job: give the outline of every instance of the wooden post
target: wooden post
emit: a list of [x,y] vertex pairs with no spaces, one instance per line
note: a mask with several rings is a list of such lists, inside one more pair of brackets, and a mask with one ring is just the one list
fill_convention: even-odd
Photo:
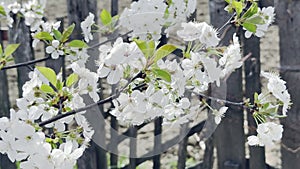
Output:
[[177,169],[185,169],[186,167],[187,148],[188,140],[188,136],[183,136],[189,131],[186,130],[189,130],[188,123],[184,124],[183,124],[180,129],[180,135],[185,137],[182,138],[182,139],[179,144],[178,152]]
[[[112,151],[113,152],[118,152],[118,141],[117,143],[119,125],[117,120],[115,116],[111,115],[111,140],[112,146],[110,147]],[[114,154],[114,153],[110,153],[110,164],[112,169],[117,168],[118,166],[118,155]],[[118,14],[118,0],[111,0],[111,15],[114,16]],[[115,91],[116,87],[116,85],[113,85],[112,87],[112,91]],[[112,105],[114,104],[112,103],[111,103]]]
[[[244,132],[243,126],[244,122],[243,115],[243,108],[234,106],[226,105],[229,107],[225,115],[217,129],[215,133],[217,152],[218,164],[218,168],[223,169],[223,168],[230,169],[234,169],[238,167],[240,169],[246,169],[245,149]],[[226,99],[232,101],[237,102],[241,102],[243,98],[242,83],[242,72],[240,68],[233,73],[229,77],[226,82],[227,86],[221,86],[212,90],[214,94],[214,90],[219,90],[223,87],[227,89]],[[223,0],[209,0],[210,12],[210,16],[212,25],[217,28],[222,26],[231,17],[224,9],[227,3]],[[232,28],[221,42],[222,45],[227,45],[232,38],[233,29]]]
[[[0,91],[0,118],[3,117],[9,117],[10,113],[9,112],[10,104],[9,100],[8,87],[7,75],[5,70],[0,70]],[[11,163],[7,156],[8,155],[4,155],[0,154],[0,168],[3,169],[14,169],[16,168],[15,164]],[[3,33],[0,29],[0,44],[3,45],[2,40],[2,33]]]
[[137,161],[136,163],[137,157],[136,159],[137,155],[137,128],[135,126],[131,126],[133,127],[130,127],[130,148],[129,146],[130,150],[129,167],[129,169],[136,169],[137,165]]
[[[241,38],[242,40],[243,52],[244,56],[249,55],[247,54],[251,53],[251,55],[245,62],[245,82],[246,80],[245,89],[245,94],[246,98],[250,98],[250,101],[253,105],[254,99],[254,94],[255,92],[260,93],[261,91],[260,78],[260,41],[258,37],[253,36],[249,39],[245,38],[242,34]],[[249,146],[250,155],[249,164],[249,169],[266,168],[265,161],[265,151],[264,147],[254,146]],[[257,126],[255,121],[252,115],[252,112],[248,111],[247,110],[248,127],[249,131],[249,135],[255,135],[257,134],[256,130]]]
[[[159,152],[161,150],[161,146],[162,142],[161,144],[162,138],[161,139],[162,129],[162,118],[160,117],[154,121],[154,150],[155,152]],[[160,159],[161,155],[160,154],[156,154],[158,155],[153,156],[153,169],[160,169],[161,164],[160,163]]]
[[[20,45],[13,55],[14,57],[15,63],[21,63],[29,61],[34,59],[34,52],[31,44],[32,40],[29,27],[25,25],[24,18],[21,18],[14,16],[15,21],[13,24],[12,28],[9,29],[9,43],[19,43]],[[22,87],[25,82],[29,80],[28,74],[31,70],[27,67],[18,67],[17,70],[18,78],[17,76],[19,97],[22,97]],[[16,19],[20,19],[17,22]]]
[[[105,125],[104,118],[100,118],[97,124],[97,131],[102,137],[96,139],[100,142],[101,147],[98,147],[94,142],[90,143],[93,145],[84,153],[83,157],[79,159],[78,164],[78,169],[93,168],[98,168],[105,169],[107,168],[106,151],[102,147],[105,147]],[[89,15],[89,11],[95,15],[95,21],[96,23],[98,18],[97,9],[97,0],[67,0],[68,12],[69,24],[75,23],[76,25],[73,34],[71,35],[71,39],[83,39],[82,32],[80,25],[80,23]],[[95,72],[96,70],[95,62],[99,57],[99,52],[97,48],[93,49],[89,49],[88,53],[90,57],[86,65],[88,69]],[[86,115],[87,119],[95,117],[95,113],[98,113],[99,110],[103,113],[103,107],[99,105],[99,109],[92,112],[92,110],[87,111]],[[94,39],[87,45],[91,46],[99,42],[99,38],[98,34],[94,34]],[[92,103],[92,99],[85,98],[85,103]],[[88,163],[85,159],[97,159],[95,160],[90,160]]]
[[[300,85],[299,87],[300,79],[300,70],[299,72],[300,58],[299,54],[300,48],[300,28],[299,30],[300,22],[300,1],[292,0],[276,0],[275,3],[275,7],[277,14],[277,20],[279,28],[280,44],[280,59],[281,75],[283,79],[287,82],[286,84],[290,94],[293,104],[288,112],[287,118],[283,118],[281,121],[284,126],[283,136],[281,149],[282,157],[282,169],[299,168],[300,164],[300,129],[299,125],[300,121]],[[292,71],[291,68],[296,68],[296,71]]]

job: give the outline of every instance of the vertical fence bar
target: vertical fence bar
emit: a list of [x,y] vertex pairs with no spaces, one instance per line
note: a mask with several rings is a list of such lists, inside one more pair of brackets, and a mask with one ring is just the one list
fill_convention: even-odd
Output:
[[[30,34],[30,30],[28,26],[27,27],[24,21],[24,18],[20,17],[14,16],[15,21],[13,24],[12,28],[9,29],[9,43],[19,43],[20,45],[16,51],[13,53],[14,57],[15,63],[21,63],[29,61],[34,59],[34,53],[33,49],[31,45],[32,39]],[[31,70],[27,67],[19,67],[18,66],[17,71],[18,77],[17,75],[18,87],[19,97],[22,97],[22,87],[25,82],[29,80],[28,74]],[[16,20],[20,19],[19,20],[19,21]]]
[[[254,94],[255,92],[260,93],[261,91],[260,78],[260,42],[259,38],[252,36],[252,37],[248,39],[243,36],[241,36],[244,56],[249,55],[247,54],[251,53],[251,56],[246,60],[244,65],[245,67],[244,71],[245,75],[245,94],[246,98],[250,98],[250,101],[253,105],[254,99]],[[266,168],[265,161],[265,151],[264,147],[253,146],[249,146],[250,155],[249,164],[249,169]],[[248,127],[250,136],[251,135],[256,135],[256,123],[252,115],[252,112],[248,111],[247,110]]]
[[[64,71],[65,63],[65,58],[66,57],[62,56],[57,59],[48,59],[45,64],[47,68],[48,67],[51,68],[57,73],[59,73],[62,68],[62,70],[63,76],[61,77],[65,77],[65,69]],[[64,17],[60,17],[55,20],[62,22],[61,23],[61,24],[58,31],[63,32],[64,28]],[[48,55],[50,54],[47,54],[45,51],[45,55]]]
[[[181,140],[180,144],[179,142],[178,154],[177,169],[185,169],[186,167],[186,161],[187,151],[188,137],[186,136]],[[186,135],[188,129],[188,123],[184,124],[183,124],[180,129],[180,135]]]
[[[112,148],[111,146],[112,152],[118,152],[118,144],[117,140],[118,136],[118,131],[119,125],[117,119],[116,121],[116,117],[111,115],[111,138]],[[118,167],[118,156],[116,154],[112,153],[110,153],[110,164],[112,169]],[[118,0],[111,0],[111,15],[114,16],[118,14]],[[111,91],[115,91],[115,90],[113,85],[113,90]]]
[[[9,110],[10,106],[8,90],[8,83],[6,70],[0,70],[0,91],[0,118],[3,117],[9,117]],[[14,169],[16,168],[15,164],[11,163],[7,156],[8,155],[4,155],[0,154],[0,168],[3,169]],[[0,43],[2,46],[3,48],[3,43],[2,35],[7,32],[0,30]]]
[[[243,112],[243,108],[239,107],[227,105],[229,107],[227,111],[225,116],[215,132],[216,144],[217,148],[218,168],[235,169],[235,168],[244,169],[246,168],[244,132],[243,123],[244,125]],[[241,102],[243,98],[242,81],[242,71],[243,70],[239,69],[232,73],[226,82],[226,86],[220,86],[220,88],[216,88],[213,90],[221,90],[223,87],[227,90],[226,99],[236,102]],[[223,0],[209,0],[211,24],[217,28],[222,26],[231,16],[223,9],[227,3]],[[232,38],[233,29],[232,28],[221,42],[222,45],[227,45]]]
[[[154,150],[155,152],[159,152],[161,149],[161,145],[162,137],[161,139],[162,127],[162,119],[160,116],[159,118],[155,120],[154,125],[155,129],[154,127]],[[161,164],[160,163],[160,156],[162,155],[158,154],[153,157],[153,169],[160,169]]]
[[[103,116],[96,120],[95,120],[95,114],[99,112],[103,113],[103,107],[99,106],[98,108],[92,109],[88,111],[85,115],[91,122],[91,123],[97,130],[97,134],[102,136],[100,138],[96,138],[98,142],[96,143],[101,144],[101,148],[93,142],[91,142],[91,147],[89,147],[82,157],[78,161],[78,168],[81,169],[86,169],[84,168],[91,169],[98,168],[105,169],[107,168],[106,151],[102,148],[105,147],[105,124]],[[98,17],[97,10],[97,0],[67,0],[69,24],[75,23],[76,25],[73,34],[71,35],[71,39],[83,39],[82,32],[80,27],[80,23],[89,15],[89,11],[95,15],[95,21],[97,22]],[[96,49],[91,49],[87,51],[90,57],[86,65],[91,71],[96,71],[95,60],[99,59],[99,52],[96,47]],[[94,34],[94,39],[87,45],[91,45],[90,46],[99,42],[99,38],[98,34]],[[89,104],[93,102],[89,97],[85,97],[85,103]]]
[[[275,1],[275,5],[277,21],[279,27],[280,47],[280,62],[281,74],[282,78],[286,81],[286,85],[288,90],[291,95],[291,99],[293,103],[287,117],[282,119],[281,122],[284,126],[284,129],[281,147],[282,159],[282,169],[299,168],[300,164],[300,126],[299,128],[300,120],[300,73],[299,69],[300,61],[299,53],[300,49],[300,28],[299,30],[300,24],[300,1],[282,0]],[[294,67],[295,71],[291,71]]]
[[136,169],[137,163],[136,165],[137,149],[137,128],[135,126],[131,126],[133,127],[130,127],[130,148],[129,146],[130,150],[130,154],[129,165],[129,169]]

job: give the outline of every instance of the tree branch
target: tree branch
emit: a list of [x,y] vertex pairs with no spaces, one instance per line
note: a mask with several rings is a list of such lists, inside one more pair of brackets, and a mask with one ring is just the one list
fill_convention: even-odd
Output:
[[142,72],[140,72],[137,74],[130,80],[128,82],[121,90],[117,91],[117,93],[105,99],[101,100],[97,102],[86,106],[75,110],[73,110],[63,114],[60,114],[54,117],[47,120],[43,121],[39,123],[39,126],[44,126],[58,120],[75,114],[92,108],[96,106],[104,104],[110,102],[118,97],[122,91],[123,91],[127,88],[129,84],[142,75]]
[[6,66],[1,69],[0,70],[0,71],[3,70],[11,69],[21,67],[30,65],[41,62],[45,61],[52,58],[51,57],[50,55],[49,57],[47,57],[40,59],[33,60],[26,62],[16,64],[8,66]]

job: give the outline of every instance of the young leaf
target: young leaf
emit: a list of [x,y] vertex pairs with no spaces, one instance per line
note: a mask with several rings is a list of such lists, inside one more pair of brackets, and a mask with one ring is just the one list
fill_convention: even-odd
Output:
[[69,87],[76,83],[78,80],[78,75],[73,73],[74,74],[69,75],[69,76],[66,81],[66,86]]
[[111,23],[112,21],[112,16],[111,15],[107,10],[103,9],[100,15],[101,23],[102,21],[103,25],[107,25]]
[[257,13],[258,9],[258,7],[257,3],[252,3],[252,4],[248,10],[246,11],[242,17],[243,18],[248,18],[252,16]]
[[80,40],[74,40],[69,43],[69,47],[86,48],[89,46],[86,44],[86,43]]
[[48,32],[38,32],[34,37],[40,40],[47,40],[52,41],[54,39],[52,35]]
[[0,45],[0,57],[4,56],[3,55],[3,51],[1,43]]
[[145,55],[146,59],[147,59],[152,56],[153,56],[155,49],[155,42],[153,40],[148,42],[142,40],[138,40],[136,39],[134,40],[137,45],[144,55]]
[[165,57],[171,53],[175,50],[177,49],[177,47],[173,45],[169,44],[167,44],[162,46],[155,52],[154,56],[154,60],[153,58],[154,63],[155,63],[159,60]]
[[4,55],[6,57],[7,57],[11,55],[11,54],[15,52],[15,51],[19,46],[21,44],[10,44],[5,48]]
[[53,88],[46,84],[42,84],[40,88],[43,92],[51,94],[55,93],[54,92]]
[[65,29],[62,35],[61,40],[62,43],[66,42],[69,38],[73,31],[75,27],[75,26],[74,22],[73,24],[69,26],[69,27]]
[[53,31],[55,39],[60,41],[62,36],[61,32],[57,30],[53,29]]
[[0,14],[4,16],[6,16],[6,13],[4,7],[0,5]]
[[171,76],[169,72],[165,70],[159,69],[152,69],[153,74],[158,78],[159,78],[168,82],[171,82]]
[[54,86],[56,86],[57,81],[56,74],[52,69],[45,67],[37,67],[39,66],[36,67],[44,77],[48,80],[49,80],[50,83]]
[[255,24],[249,23],[243,23],[242,26],[249,31],[255,33],[256,32],[256,28],[257,28]]
[[57,80],[56,85],[57,90],[60,90],[58,91],[62,90],[63,86],[63,83],[59,80]]
[[242,2],[234,1],[236,0],[232,1],[232,4],[237,13],[238,16],[242,13],[243,9],[243,3]]
[[245,20],[246,23],[257,24],[264,24],[265,22],[265,20],[260,16],[254,16],[252,17],[251,17]]

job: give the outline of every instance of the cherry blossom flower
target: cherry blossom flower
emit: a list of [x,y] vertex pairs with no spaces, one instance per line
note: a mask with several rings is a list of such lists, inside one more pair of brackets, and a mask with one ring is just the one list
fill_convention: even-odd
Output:
[[255,145],[264,146],[273,145],[275,141],[277,141],[281,139],[283,130],[283,126],[281,125],[279,125],[273,122],[265,122],[267,123],[262,123],[258,125],[257,132],[258,133],[257,136],[249,136],[248,139],[248,144],[251,146]]
[[240,45],[238,39],[238,38],[235,33],[233,36],[233,44],[229,45],[224,52],[222,57],[219,60],[219,64],[223,67],[221,75],[221,77],[224,77],[229,74],[236,69],[242,66],[243,64],[243,62],[241,60],[242,55],[241,57]]
[[88,42],[91,40],[93,40],[93,35],[91,33],[91,26],[95,23],[94,18],[95,18],[94,14],[90,13],[89,14],[83,22],[82,21],[80,25],[83,32],[84,38],[85,41]]
[[287,112],[287,111],[290,107],[291,102],[290,95],[287,90],[286,86],[285,85],[286,82],[284,80],[280,79],[279,75],[278,75],[274,73],[262,72],[261,75],[268,79],[268,82],[267,87],[269,91],[273,96],[283,103],[282,114],[284,116],[286,116]]
[[60,55],[63,55],[64,53],[63,51],[59,49],[60,42],[58,40],[54,40],[50,43],[53,45],[46,47],[46,53],[51,54],[51,57],[54,59],[58,59]]
[[215,118],[214,119],[216,124],[220,124],[222,117],[224,117],[224,115],[228,109],[228,107],[224,106],[222,107],[218,110],[214,110],[213,113],[215,116]]

